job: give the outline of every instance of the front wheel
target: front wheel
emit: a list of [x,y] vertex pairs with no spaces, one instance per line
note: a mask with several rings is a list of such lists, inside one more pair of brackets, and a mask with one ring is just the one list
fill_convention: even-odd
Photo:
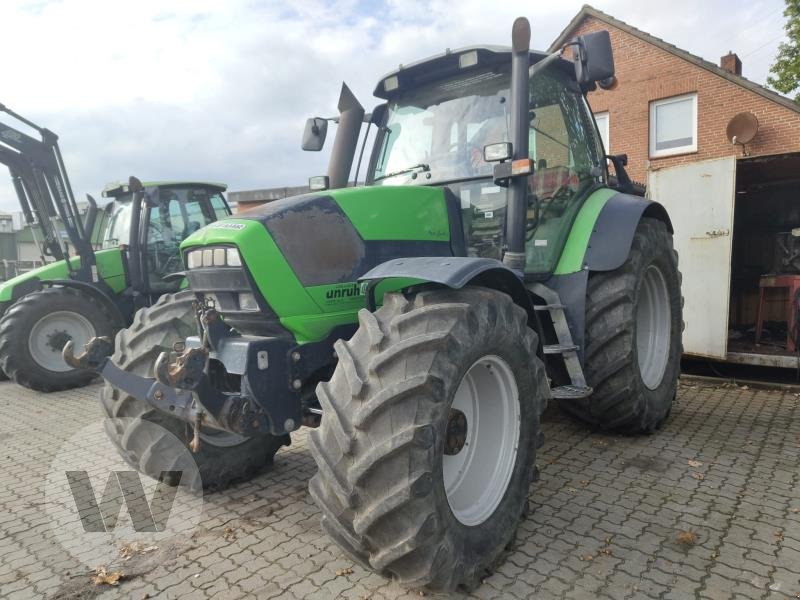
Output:
[[[99,397],[108,418],[105,424],[107,434],[122,456],[129,464],[141,472],[155,478],[162,477],[162,463],[157,454],[170,443],[161,440],[171,434],[188,446],[190,434],[186,423],[155,409],[106,382]],[[189,290],[173,294],[164,294],[153,306],[138,310],[130,327],[120,331],[115,340],[115,351],[111,360],[124,371],[143,377],[153,378],[153,366],[160,353],[171,350],[174,344],[196,333],[194,296]],[[201,432],[201,447],[199,452],[192,455],[199,471],[203,488],[220,490],[234,482],[249,479],[266,465],[272,463],[274,455],[281,447],[290,443],[288,434],[281,436],[262,435],[250,438],[222,431],[208,429]],[[167,483],[176,485],[180,480],[174,481],[168,479]]]
[[526,505],[533,472],[541,415],[550,392],[542,363],[537,356],[537,335],[527,327],[527,314],[505,294],[479,287],[460,290],[423,291],[410,299],[400,294],[387,294],[383,306],[373,314],[363,309],[359,314],[360,328],[349,342],[337,342],[338,365],[330,382],[318,385],[317,394],[323,410],[322,426],[310,433],[310,448],[319,470],[310,483],[310,493],[322,510],[322,526],[348,554],[365,566],[408,585],[444,591],[474,586],[499,557],[511,540]]

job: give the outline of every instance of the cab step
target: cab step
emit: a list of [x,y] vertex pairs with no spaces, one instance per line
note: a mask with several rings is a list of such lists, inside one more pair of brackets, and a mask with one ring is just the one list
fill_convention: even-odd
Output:
[[551,390],[552,397],[555,399],[572,400],[585,398],[591,395],[594,390],[590,387],[586,386],[568,385],[556,387]]
[[534,305],[534,311],[549,311],[562,310],[566,307],[562,304],[544,304],[540,305]]
[[560,344],[544,345],[543,348],[544,354],[549,355],[560,354],[564,354],[578,351],[578,345],[566,343],[568,344]]

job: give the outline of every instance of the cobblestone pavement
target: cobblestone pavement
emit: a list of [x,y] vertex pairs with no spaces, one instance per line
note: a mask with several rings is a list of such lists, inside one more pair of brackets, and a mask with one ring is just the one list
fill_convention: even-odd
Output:
[[[473,593],[476,598],[800,598],[800,466],[800,398],[795,393],[685,382],[665,429],[652,437],[626,438],[593,433],[552,407],[545,416],[546,443],[539,456],[541,479],[530,491],[531,513],[523,523],[506,561]],[[277,455],[275,465],[254,480],[206,498],[203,526],[191,537],[166,544],[138,562],[121,563],[119,557],[109,557],[109,568],[117,564],[127,577],[116,587],[92,585],[88,569],[75,561],[58,545],[43,506],[44,479],[58,446],[89,419],[100,420],[96,386],[45,396],[2,382],[0,389],[0,592],[2,598],[207,598],[274,597],[299,598],[419,598],[419,590],[406,590],[351,563],[321,532],[318,512],[306,490],[315,468],[302,431]]]

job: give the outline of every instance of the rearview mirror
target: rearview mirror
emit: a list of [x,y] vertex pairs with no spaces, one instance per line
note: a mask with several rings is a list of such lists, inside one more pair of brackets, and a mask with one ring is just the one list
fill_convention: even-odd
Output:
[[584,85],[613,79],[615,71],[613,53],[609,32],[602,30],[576,37],[573,43],[576,44],[574,55],[575,76],[579,84]]
[[309,178],[308,182],[308,186],[310,191],[323,191],[329,189],[330,186],[329,177],[326,175],[322,176],[313,176]]
[[319,151],[323,148],[327,132],[327,120],[317,117],[307,118],[301,146],[304,151]]

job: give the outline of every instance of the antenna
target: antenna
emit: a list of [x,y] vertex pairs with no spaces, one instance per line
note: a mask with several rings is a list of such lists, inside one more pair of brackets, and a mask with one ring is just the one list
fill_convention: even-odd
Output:
[[749,156],[745,145],[753,140],[757,134],[759,125],[758,120],[754,114],[750,112],[741,112],[732,117],[728,123],[726,129],[726,137],[730,140],[733,145],[741,145],[743,149],[743,156]]

